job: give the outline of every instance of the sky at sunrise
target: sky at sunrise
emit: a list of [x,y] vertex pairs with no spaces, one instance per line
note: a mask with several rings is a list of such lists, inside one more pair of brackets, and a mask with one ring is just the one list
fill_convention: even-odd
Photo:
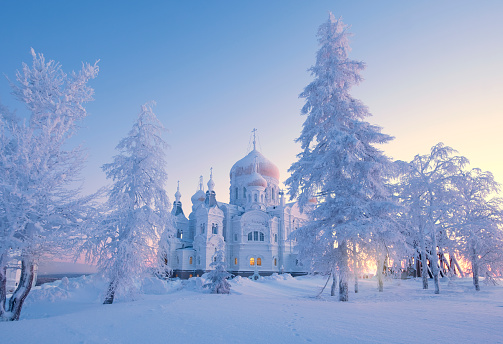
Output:
[[[190,198],[197,188],[199,175],[203,175],[206,184],[212,166],[218,201],[229,202],[229,172],[233,164],[248,153],[252,128],[258,129],[260,151],[279,167],[282,182],[301,147],[293,141],[299,136],[304,118],[299,114],[304,101],[297,96],[312,79],[307,69],[315,63],[317,28],[328,19],[329,10],[351,27],[351,58],[365,61],[364,82],[351,93],[367,105],[373,115],[367,120],[382,127],[384,132],[396,138],[381,148],[394,159],[411,160],[415,154],[427,154],[434,143],[443,142],[471,160],[471,166],[491,171],[499,182],[503,183],[503,37],[503,1],[170,1],[4,1],[0,2],[0,72],[13,81],[23,62],[31,64],[30,48],[62,64],[64,72],[80,69],[81,63],[99,61],[100,73],[89,85],[95,89],[95,100],[86,106],[89,114],[72,143],[83,143],[89,154],[83,174],[85,192],[90,193],[107,184],[101,165],[112,161],[117,143],[128,133],[143,103],[152,100],[158,102],[154,112],[169,131],[165,138],[171,148],[167,151],[168,193],[173,202],[178,179],[186,216],[190,211]],[[27,111],[11,96],[9,82],[4,78],[0,83],[0,101],[23,117]]]

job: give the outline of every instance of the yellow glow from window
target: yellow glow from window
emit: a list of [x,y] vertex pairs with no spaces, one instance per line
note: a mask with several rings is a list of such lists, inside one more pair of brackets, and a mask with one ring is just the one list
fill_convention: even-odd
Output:
[[193,257],[191,257],[193,256],[189,257],[189,264],[192,264],[193,262]]
[[255,265],[255,260],[252,256],[252,258],[250,258],[250,265],[253,266]]
[[234,264],[237,265],[238,261],[236,257],[234,260]]
[[261,266],[261,258],[257,258],[257,266]]

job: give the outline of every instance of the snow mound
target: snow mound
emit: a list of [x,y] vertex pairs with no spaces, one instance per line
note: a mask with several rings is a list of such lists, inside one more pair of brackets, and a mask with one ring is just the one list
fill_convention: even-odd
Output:
[[166,281],[158,278],[156,277],[149,277],[144,279],[143,279],[141,287],[142,292],[145,294],[156,295],[160,295],[168,293],[170,291],[170,287]]

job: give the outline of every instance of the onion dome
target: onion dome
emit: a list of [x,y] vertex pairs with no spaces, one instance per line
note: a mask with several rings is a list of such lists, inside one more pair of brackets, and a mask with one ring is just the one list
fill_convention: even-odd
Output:
[[210,192],[214,191],[215,183],[212,178],[212,167],[210,170],[210,178],[207,184],[208,188],[208,192],[209,190]]
[[249,178],[249,182],[246,184],[250,187],[257,186],[265,188],[267,187],[267,181],[257,172],[258,170],[258,159],[256,156],[254,159],[253,169],[252,173]]
[[176,202],[180,202],[181,196],[181,194],[179,190],[179,182],[178,180],[177,192],[176,190],[175,196],[175,200]]
[[255,149],[250,152],[250,153],[240,160],[234,164],[230,172],[230,176],[232,180],[233,177],[239,177],[247,175],[251,175],[253,171],[255,160],[256,159],[258,164],[258,168],[257,173],[264,177],[270,177],[276,179],[279,183],[279,170],[276,165],[275,165],[261,154],[260,152]]
[[203,190],[203,178],[204,177],[200,176],[199,187],[199,189],[191,198],[192,203],[194,204],[198,202],[204,202],[204,201],[206,197],[205,193]]

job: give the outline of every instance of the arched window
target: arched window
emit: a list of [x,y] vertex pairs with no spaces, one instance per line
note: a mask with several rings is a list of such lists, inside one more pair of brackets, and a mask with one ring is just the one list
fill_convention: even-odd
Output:
[[254,266],[255,264],[255,260],[252,256],[250,259],[250,266]]
[[275,234],[274,236],[275,240],[274,238],[275,242],[277,242],[277,234]]
[[254,201],[257,202],[258,202],[258,199],[257,194],[254,194]]
[[218,224],[214,224],[213,222],[212,227],[212,234],[218,234]]
[[191,266],[193,262],[193,258],[191,255],[189,258],[189,263]]
[[261,258],[257,258],[257,266],[261,266]]
[[251,232],[249,233],[248,234],[248,241],[252,241],[252,232]]
[[200,226],[201,230],[201,234],[205,233],[205,225],[203,222]]
[[256,231],[255,231],[253,232],[254,236],[254,241],[258,241],[258,233],[260,232]]
[[236,186],[235,191],[235,198],[238,199],[238,189]]
[[237,243],[238,239],[238,235],[236,234],[234,234],[234,241],[236,241]]
[[234,260],[234,264],[237,265],[238,264],[238,260],[236,257]]
[[243,187],[243,198],[246,198],[247,194],[246,196],[246,189],[247,188]]
[[273,187],[271,190],[271,197],[274,202],[275,199],[275,192]]
[[260,232],[260,241],[264,241],[265,237],[264,238],[264,233]]

